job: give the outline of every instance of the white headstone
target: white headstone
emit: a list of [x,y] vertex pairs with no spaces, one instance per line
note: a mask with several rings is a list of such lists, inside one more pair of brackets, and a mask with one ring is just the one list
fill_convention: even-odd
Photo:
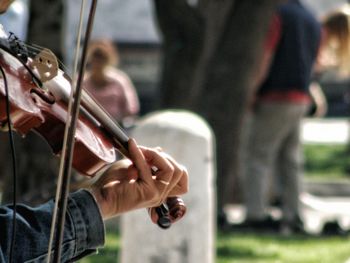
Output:
[[189,173],[189,192],[183,198],[187,207],[187,212],[184,218],[166,230],[161,229],[150,221],[145,209],[140,210],[124,215],[121,220],[122,244],[120,263],[128,263],[213,263],[215,259],[215,224],[214,167],[215,163],[214,148],[214,137],[208,125],[200,118],[192,113],[181,111],[166,111],[152,114],[144,118],[133,131],[132,135],[140,145],[152,147],[159,146],[187,168]]

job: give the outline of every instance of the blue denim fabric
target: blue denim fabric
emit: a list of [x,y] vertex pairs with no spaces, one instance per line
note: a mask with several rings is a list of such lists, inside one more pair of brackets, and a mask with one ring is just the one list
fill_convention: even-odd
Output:
[[[86,190],[81,190],[73,193],[69,196],[62,248],[62,262],[67,262],[81,255],[86,255],[90,250],[94,250],[104,244],[104,239],[105,235],[104,224],[97,205],[93,196]],[[50,234],[50,227],[54,204],[52,200],[42,205],[34,208],[23,205],[17,205],[17,212],[16,221],[17,226],[14,256],[14,262],[45,262],[46,258]],[[0,262],[6,262],[8,261],[11,238],[13,210],[11,206],[0,206]]]

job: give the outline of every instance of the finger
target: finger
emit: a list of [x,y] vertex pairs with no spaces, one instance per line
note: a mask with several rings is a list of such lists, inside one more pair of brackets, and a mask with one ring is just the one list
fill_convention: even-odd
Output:
[[[188,192],[188,173],[186,168],[178,163],[173,157],[168,154],[164,152],[160,152],[160,153],[164,158],[172,164],[174,172],[173,171],[173,176],[168,178],[171,180],[163,180],[158,176],[156,181],[155,182],[158,188],[164,190],[162,197],[162,199],[163,199],[169,196],[181,195],[187,192]],[[145,147],[141,146],[142,150],[152,150]],[[167,184],[167,187],[161,186],[160,183]],[[154,151],[157,148],[153,148]]]
[[160,194],[159,202],[156,204],[157,206],[164,202],[167,197],[167,195],[169,192],[169,187],[170,183],[166,181],[157,179],[155,179],[154,183]]
[[[165,198],[165,193],[168,186],[168,182],[170,181],[173,175],[173,168],[170,162],[158,152],[154,149],[152,149],[145,147],[137,147],[135,141],[131,140],[129,148],[130,154],[134,160],[136,168],[138,168],[140,173],[139,178],[147,183],[151,187],[150,190],[157,193],[158,198],[155,200],[157,205],[163,202]],[[156,167],[155,175],[158,180],[152,180],[151,168],[152,167]],[[151,175],[148,177],[144,177],[143,172]],[[140,160],[143,166],[137,167]],[[134,150],[135,154],[131,152]]]
[[139,178],[140,179],[145,182],[152,186],[154,185],[152,178],[151,170],[147,162],[143,153],[139,147],[137,145],[135,140],[130,138],[129,143],[129,151],[131,159],[134,165],[138,172]]
[[182,173],[180,178],[177,183],[170,191],[168,194],[168,196],[173,197],[173,196],[182,195],[188,192],[189,188],[189,179],[187,170],[184,166],[182,172]]
[[170,161],[174,168],[174,172],[172,177],[170,181],[168,183],[168,187],[165,189],[164,196],[161,197],[165,198],[168,197],[168,196],[174,187],[178,184],[180,180],[183,175],[184,171],[185,168],[177,163],[176,161],[171,158],[167,159]]
[[146,147],[140,146],[140,148],[146,159],[149,165],[156,168],[155,171],[154,175],[156,176],[157,181],[159,181],[164,185],[168,185],[172,179],[174,172],[174,168],[172,164],[163,154],[159,152],[154,149],[151,149]]
[[155,173],[154,180],[155,185],[157,188],[160,194],[160,203],[164,201],[167,197],[167,195],[170,191],[170,189],[174,187],[174,181],[173,179],[176,173],[175,173],[173,167],[171,171],[166,173],[164,172],[158,171]]
[[187,170],[184,166],[179,164],[173,157],[168,154],[162,151],[161,155],[165,157],[173,166],[174,167],[174,171],[173,176],[169,182],[168,180],[169,184],[167,188],[166,187],[165,197],[168,197],[169,193],[173,196],[175,194],[179,195],[180,194],[186,193],[188,190],[188,174]]

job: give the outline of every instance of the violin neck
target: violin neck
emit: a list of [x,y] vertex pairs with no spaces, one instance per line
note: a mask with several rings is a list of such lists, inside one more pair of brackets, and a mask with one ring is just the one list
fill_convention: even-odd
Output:
[[125,131],[121,128],[119,124],[115,121],[113,119],[106,111],[103,107],[99,105],[87,91],[83,90],[82,92],[81,103],[84,109],[96,119],[100,124],[105,131],[110,135],[117,145],[117,149],[124,155],[129,158],[128,148],[128,144],[129,138]]

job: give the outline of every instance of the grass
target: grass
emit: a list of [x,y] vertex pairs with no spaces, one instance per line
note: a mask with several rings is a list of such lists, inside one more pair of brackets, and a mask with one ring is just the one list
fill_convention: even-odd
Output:
[[308,144],[304,146],[305,171],[305,175],[307,178],[318,179],[350,179],[350,157],[349,159],[350,151],[348,145],[328,145]]
[[120,246],[121,241],[120,238],[118,231],[112,230],[113,231],[108,230],[107,233],[105,243],[105,247],[98,250],[97,254],[96,254],[86,257],[79,261],[79,262],[84,263],[107,263],[111,262],[116,263],[119,256]]
[[[276,235],[265,235],[234,233],[218,233],[216,244],[216,263],[341,263],[350,262],[350,237],[334,236],[310,237],[294,235],[287,238]],[[306,178],[319,180],[346,179],[350,179],[350,166],[349,149],[347,145],[313,145],[304,145],[305,165]],[[90,256],[80,261],[81,263],[114,262],[118,262],[118,258],[121,247],[121,241],[117,229],[113,228],[108,233],[106,239],[106,247],[99,250],[99,254]],[[190,262],[193,263],[201,263],[199,262]]]
[[350,239],[345,237],[311,237],[297,236],[285,237],[268,234],[261,235],[251,234],[227,234],[219,233],[217,241],[217,263],[265,263],[275,263],[279,262],[284,263],[343,263],[350,258]]
[[[350,259],[350,237],[308,237],[295,235],[287,238],[280,236],[268,234],[259,235],[253,234],[243,234],[239,233],[229,234],[219,233],[217,237],[217,252],[216,263],[285,263],[344,263]],[[87,257],[80,261],[83,263],[95,263],[99,262],[110,263],[114,263],[118,262],[118,257],[120,250],[120,237],[118,233],[109,232],[107,235],[106,247],[99,250],[98,254]]]

